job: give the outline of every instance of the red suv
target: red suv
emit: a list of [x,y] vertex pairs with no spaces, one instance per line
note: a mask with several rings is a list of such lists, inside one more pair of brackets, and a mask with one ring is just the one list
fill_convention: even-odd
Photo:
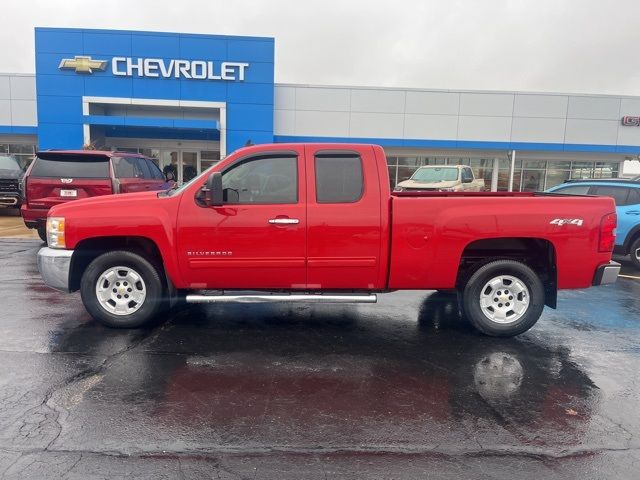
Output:
[[106,151],[70,151],[53,150],[39,152],[26,172],[22,183],[23,201],[21,208],[21,213],[27,228],[37,229],[42,240],[46,241],[45,225],[48,210],[55,205],[73,200],[103,195],[160,190],[166,190],[174,185],[173,178],[167,178],[151,159],[137,154]]

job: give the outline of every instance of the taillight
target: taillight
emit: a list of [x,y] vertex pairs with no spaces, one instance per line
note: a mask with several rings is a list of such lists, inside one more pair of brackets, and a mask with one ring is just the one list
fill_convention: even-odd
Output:
[[612,252],[614,248],[616,238],[617,216],[615,213],[611,213],[604,216],[601,221],[600,228],[599,244],[598,251],[601,252]]

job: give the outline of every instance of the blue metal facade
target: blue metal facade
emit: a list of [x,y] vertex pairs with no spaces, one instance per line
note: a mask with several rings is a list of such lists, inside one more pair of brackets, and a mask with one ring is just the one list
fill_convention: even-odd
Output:
[[[216,139],[219,132],[217,122],[176,118],[135,119],[124,116],[83,115],[82,96],[192,101],[226,102],[226,131],[227,151],[232,151],[250,140],[254,143],[273,142],[274,76],[274,38],[104,30],[35,28],[37,108],[39,148],[81,148],[83,144],[83,124],[106,126],[113,130],[113,136],[146,136],[150,138],[161,138],[166,133],[168,138],[183,138]],[[111,62],[114,57],[147,58],[162,60],[166,65],[176,60],[213,62],[219,68],[222,62],[241,62],[248,63],[243,80],[200,79],[170,76],[172,78],[113,75]],[[72,59],[80,55],[108,62],[104,71],[94,70],[90,73],[78,73],[72,69],[60,69],[62,59]]]

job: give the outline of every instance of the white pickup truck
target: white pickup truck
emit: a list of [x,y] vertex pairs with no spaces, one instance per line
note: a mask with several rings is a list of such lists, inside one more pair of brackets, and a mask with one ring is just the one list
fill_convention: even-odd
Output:
[[460,165],[456,166],[424,166],[417,169],[409,179],[398,183],[394,191],[429,191],[452,192],[478,192],[485,191],[485,183],[483,179],[476,179],[472,170],[469,166]]

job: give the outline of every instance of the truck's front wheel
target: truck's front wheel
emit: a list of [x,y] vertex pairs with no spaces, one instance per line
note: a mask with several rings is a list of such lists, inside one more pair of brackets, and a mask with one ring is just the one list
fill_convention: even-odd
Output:
[[542,314],[545,301],[543,284],[538,275],[529,267],[519,262],[510,260],[497,260],[484,265],[477,269],[472,275],[465,286],[463,294],[463,306],[466,315],[474,327],[487,335],[507,337],[518,335],[526,331],[534,325]]
[[140,255],[126,251],[113,251],[101,255],[91,262],[82,276],[80,288],[82,300],[87,310],[94,319],[107,326],[117,328],[134,328],[139,327],[151,320],[159,312],[162,302],[163,286],[158,272],[150,262]]

